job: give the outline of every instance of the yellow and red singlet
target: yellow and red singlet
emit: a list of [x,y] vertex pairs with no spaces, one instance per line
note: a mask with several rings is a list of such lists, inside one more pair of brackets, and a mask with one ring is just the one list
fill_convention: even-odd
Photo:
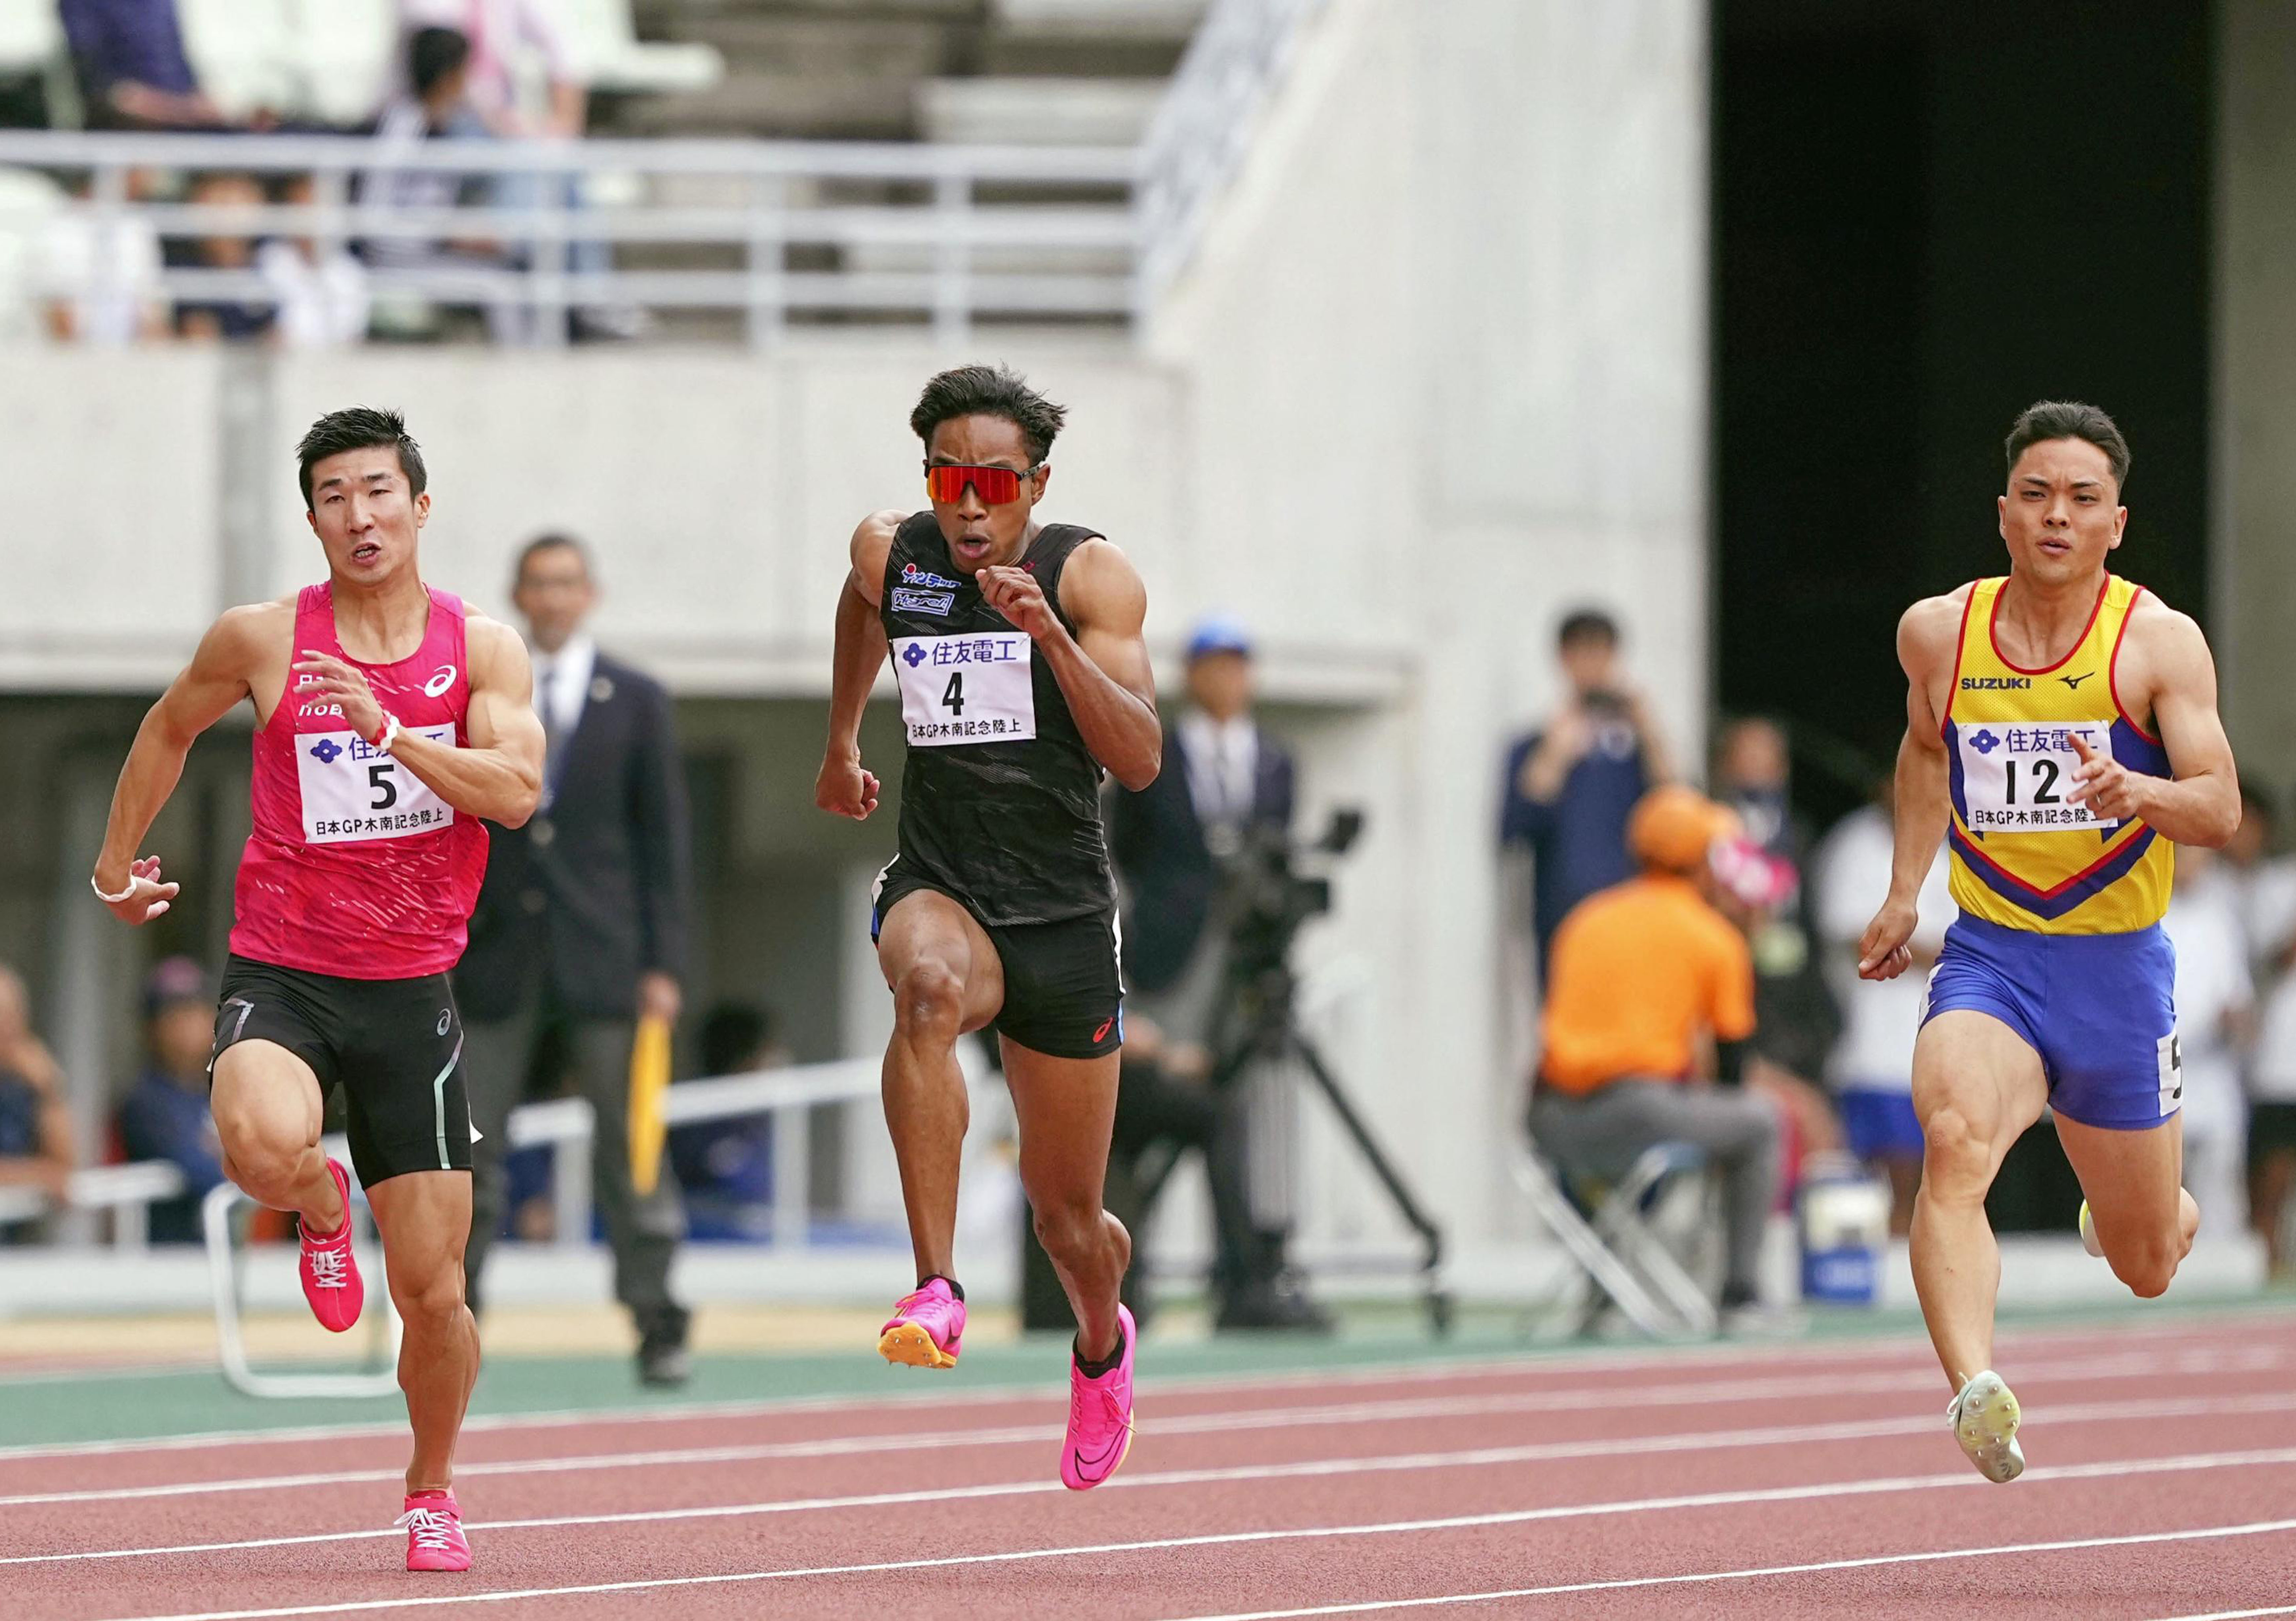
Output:
[[2163,744],[2132,720],[2118,695],[2114,671],[2128,618],[2143,588],[2108,573],[2085,632],[2067,656],[2043,670],[2018,667],[2002,653],[1993,628],[2005,577],[1975,581],[1964,609],[1955,669],[1941,729],[1949,761],[1951,893],[1964,914],[2044,935],[2132,933],[2159,922],[2169,900],[2174,846],[2142,820],[2107,822],[2067,799],[2080,760],[2070,740],[2074,733],[2130,770],[2168,778],[2172,773]]

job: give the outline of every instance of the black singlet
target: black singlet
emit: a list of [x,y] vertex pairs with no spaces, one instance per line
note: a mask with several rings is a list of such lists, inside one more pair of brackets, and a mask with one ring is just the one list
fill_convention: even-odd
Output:
[[[1027,636],[987,605],[971,577],[958,573],[933,513],[927,509],[906,519],[897,530],[883,578],[881,616],[900,690],[907,747],[898,829],[900,869],[957,898],[989,927],[1060,921],[1112,909],[1115,894],[1098,800],[1102,769],[1086,747],[1053,671]],[[1097,531],[1071,525],[1047,525],[1037,533],[1021,558],[1071,635],[1075,623],[1059,604],[1058,585],[1068,557]]]

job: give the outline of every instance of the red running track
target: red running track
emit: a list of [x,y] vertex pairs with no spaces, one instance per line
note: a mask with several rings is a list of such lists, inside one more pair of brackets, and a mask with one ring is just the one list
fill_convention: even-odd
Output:
[[0,1455],[0,1614],[16,1621],[379,1613],[496,1618],[940,1615],[1128,1618],[1420,1613],[1587,1617],[1993,1615],[2128,1621],[2296,1611],[2296,1321],[2253,1318],[2008,1337],[1999,1360],[2027,1409],[2028,1476],[2005,1489],[1980,1480],[1946,1433],[1943,1380],[1917,1343],[1748,1348],[1656,1359],[1631,1354],[1143,1388],[1140,1438],[1115,1483],[1082,1496],[1058,1486],[1059,1366],[1042,1397],[821,1403],[699,1415],[500,1423],[467,1438],[461,1489],[480,1565],[463,1577],[405,1574],[395,1481],[404,1443],[388,1436],[228,1440],[200,1447],[69,1449]]

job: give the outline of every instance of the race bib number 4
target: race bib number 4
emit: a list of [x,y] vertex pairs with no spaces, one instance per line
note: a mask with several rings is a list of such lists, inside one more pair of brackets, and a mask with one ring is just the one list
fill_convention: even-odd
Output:
[[[430,833],[453,825],[455,810],[395,759],[373,748],[352,731],[298,734],[296,744],[305,840],[312,844],[398,838]],[[406,728],[409,734],[455,745],[455,726],[449,723],[431,728]]]
[[2096,817],[2088,805],[2068,802],[2080,759],[2070,740],[2079,734],[2098,756],[2111,756],[2110,721],[2019,724],[1981,723],[1959,728],[1957,740],[1967,825],[1972,834],[2102,828],[2113,825]]
[[891,647],[908,744],[926,747],[1030,740],[1037,735],[1032,677],[1032,644],[1026,635],[1010,631],[991,634],[911,637],[893,639]]

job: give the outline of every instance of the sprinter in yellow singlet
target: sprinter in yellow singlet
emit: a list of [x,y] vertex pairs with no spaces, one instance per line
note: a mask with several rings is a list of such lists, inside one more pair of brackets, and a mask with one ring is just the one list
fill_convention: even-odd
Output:
[[2043,401],[2019,416],[2007,440],[2008,482],[1997,507],[2011,572],[1916,603],[1899,622],[1898,652],[1909,682],[1907,729],[1898,757],[1895,860],[1890,891],[1861,941],[1861,975],[1888,980],[1908,968],[1917,893],[1942,837],[1950,852],[1951,891],[1960,910],[1932,973],[1915,1057],[1914,1101],[1925,1137],[1924,1172],[1911,1231],[1912,1268],[1927,1325],[1955,1395],[1948,1414],[1957,1441],[1987,1478],[2006,1483],[2023,1470],[2017,1400],[1990,1364],[2000,1255],[1982,1202],[2010,1145],[2048,1108],[2085,1193],[2083,1239],[2137,1296],[2160,1296],[2190,1248],[2201,1214],[2180,1186],[2182,1090],[2172,991],[2174,952],[2161,931],[2176,843],[2222,845],[2240,818],[2234,762],[2218,715],[2213,659],[2195,621],[2106,569],[2123,536],[2128,448],[2109,416],[2090,405]]

